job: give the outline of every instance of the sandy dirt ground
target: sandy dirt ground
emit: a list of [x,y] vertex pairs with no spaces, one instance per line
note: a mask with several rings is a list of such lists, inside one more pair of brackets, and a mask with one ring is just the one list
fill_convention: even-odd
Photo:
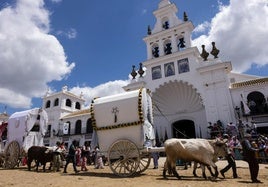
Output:
[[[75,187],[81,186],[108,187],[118,187],[122,186],[127,187],[169,187],[177,186],[184,187],[228,187],[232,186],[237,187],[257,187],[259,186],[268,187],[268,164],[260,164],[259,179],[264,183],[258,184],[251,183],[248,166],[246,162],[242,161],[237,161],[237,167],[239,178],[235,179],[232,178],[232,172],[230,169],[225,175],[225,180],[219,174],[219,178],[214,181],[206,180],[200,177],[193,177],[191,167],[186,170],[181,166],[177,167],[179,173],[182,177],[181,181],[172,176],[167,180],[162,177],[163,166],[165,158],[161,157],[159,161],[159,169],[153,169],[152,163],[148,169],[138,176],[126,178],[122,178],[115,176],[107,165],[104,169],[96,169],[92,166],[88,166],[89,171],[84,171],[74,175],[72,164],[68,165],[68,173],[66,174],[62,173],[62,168],[60,172],[53,172],[49,171],[43,172],[40,167],[39,172],[32,171],[28,171],[26,167],[24,166],[10,170],[0,169],[0,187],[4,187],[9,186],[16,187],[20,186],[27,187]],[[223,168],[228,163],[225,161],[219,161],[217,164],[219,169]],[[201,177],[201,169],[198,169],[197,173]],[[207,170],[207,174],[209,177],[209,173]]]

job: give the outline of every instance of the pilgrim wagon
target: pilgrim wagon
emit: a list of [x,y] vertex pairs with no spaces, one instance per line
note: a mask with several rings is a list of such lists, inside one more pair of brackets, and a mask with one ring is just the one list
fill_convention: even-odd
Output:
[[5,143],[4,149],[1,153],[2,163],[3,168],[11,169],[17,166],[23,156],[25,156],[29,148],[34,145],[43,146],[43,138],[47,129],[47,125],[48,119],[46,111],[38,108],[28,110],[14,113],[10,116],[8,120],[7,131],[7,139]]
[[98,144],[100,152],[108,159],[109,166],[113,173],[121,177],[127,177],[137,173],[140,173],[144,171],[149,167],[151,158],[150,152],[157,151],[164,151],[153,147],[155,143],[155,136],[153,124],[152,99],[145,88],[141,88],[141,89],[110,96],[93,99],[91,106],[91,116],[93,128],[93,146]]

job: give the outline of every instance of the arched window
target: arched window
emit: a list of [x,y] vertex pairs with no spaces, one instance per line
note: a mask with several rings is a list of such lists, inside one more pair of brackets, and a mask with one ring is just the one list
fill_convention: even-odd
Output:
[[164,43],[164,51],[166,55],[173,53],[172,52],[171,41],[170,40],[166,40]]
[[66,106],[71,107],[72,105],[72,103],[70,99],[66,99]]
[[81,106],[79,102],[76,102],[75,105],[75,109],[79,109],[80,111],[81,107]]
[[169,29],[170,28],[169,23],[169,21],[167,17],[164,17],[162,20],[162,27],[165,29]]
[[82,124],[81,120],[77,120],[75,126],[75,134],[81,134],[81,128]]
[[58,106],[59,104],[59,99],[57,97],[54,101],[54,106]]
[[249,93],[247,97],[248,104],[249,110],[250,108],[250,113],[251,115],[267,113],[268,112],[267,105],[265,97],[261,92],[257,91],[252,91],[254,92]]
[[93,133],[93,130],[92,121],[90,117],[87,121],[86,126],[86,133]]
[[153,44],[152,47],[152,54],[154,58],[155,56],[155,58],[159,57],[159,48],[158,44]]
[[185,41],[183,36],[179,36],[177,40],[177,44],[178,50],[184,49],[186,46],[185,45]]
[[46,103],[46,108],[50,108],[51,101],[49,99]]

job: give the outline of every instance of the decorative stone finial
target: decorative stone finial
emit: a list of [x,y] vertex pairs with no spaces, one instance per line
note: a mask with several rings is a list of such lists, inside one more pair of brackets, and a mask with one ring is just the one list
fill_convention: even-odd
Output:
[[169,0],[160,0],[160,2],[158,6],[159,9],[169,5],[170,4],[171,4]]
[[184,17],[184,19],[183,19],[185,22],[188,21],[188,17],[185,11],[183,15]]
[[81,98],[83,98],[84,95],[82,91],[81,90],[80,97]]
[[138,64],[140,65],[138,72],[141,78],[143,76],[144,72],[142,65],[142,63]]
[[68,85],[67,87],[66,85],[62,87],[62,91],[64,92],[68,90]]
[[133,65],[132,68],[132,72],[131,73],[132,79],[136,79],[135,78],[137,74],[137,73],[135,69],[135,65]]
[[148,25],[147,34],[150,35],[151,35],[151,30],[150,25]]
[[207,61],[207,59],[209,55],[209,54],[205,49],[205,45],[202,45],[202,53],[199,55],[204,59],[202,60]]
[[215,42],[212,42],[212,50],[210,54],[211,54],[215,57],[213,58],[218,58],[218,53],[219,55],[220,50],[217,49],[215,45]]
[[50,89],[48,87],[45,95],[45,96],[49,96],[50,94]]

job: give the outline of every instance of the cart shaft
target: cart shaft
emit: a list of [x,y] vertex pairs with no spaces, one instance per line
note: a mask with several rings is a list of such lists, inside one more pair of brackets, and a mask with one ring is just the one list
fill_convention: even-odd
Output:
[[158,152],[165,152],[165,151],[164,147],[147,147],[142,150],[140,151],[143,152],[151,152],[149,153]]

